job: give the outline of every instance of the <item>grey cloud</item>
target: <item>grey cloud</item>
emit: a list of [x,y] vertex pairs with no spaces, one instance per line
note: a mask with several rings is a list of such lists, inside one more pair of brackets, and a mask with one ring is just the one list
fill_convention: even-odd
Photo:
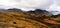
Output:
[[[8,0],[9,2],[4,5],[4,4],[3,2],[3,7],[8,8],[24,8],[29,10],[30,9],[37,9],[35,8],[46,9],[51,3],[52,5],[52,0]],[[6,2],[6,0],[3,1]]]

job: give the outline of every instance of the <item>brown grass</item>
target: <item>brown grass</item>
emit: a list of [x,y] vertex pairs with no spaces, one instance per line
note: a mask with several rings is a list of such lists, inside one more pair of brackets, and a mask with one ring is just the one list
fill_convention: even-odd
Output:
[[[49,20],[49,17],[43,17],[39,14],[30,13],[26,12],[0,12],[0,28],[53,28],[57,26],[58,24],[60,27],[60,22],[57,22],[53,20]],[[50,26],[49,27],[49,25],[50,25]]]

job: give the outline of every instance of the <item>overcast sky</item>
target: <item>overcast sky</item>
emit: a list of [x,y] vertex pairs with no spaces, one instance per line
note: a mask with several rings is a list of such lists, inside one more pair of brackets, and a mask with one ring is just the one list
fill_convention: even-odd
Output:
[[[36,8],[46,10],[51,12],[52,11],[58,11],[59,14],[60,12],[60,0],[0,0],[0,8],[7,8],[5,9],[12,8],[18,8],[26,11],[31,10],[35,10]],[[57,14],[57,12],[53,13],[56,14]]]
[[25,10],[28,9],[26,10],[33,9],[39,8],[42,9],[46,9],[49,5],[53,3],[52,0],[0,0],[0,8],[21,8]]

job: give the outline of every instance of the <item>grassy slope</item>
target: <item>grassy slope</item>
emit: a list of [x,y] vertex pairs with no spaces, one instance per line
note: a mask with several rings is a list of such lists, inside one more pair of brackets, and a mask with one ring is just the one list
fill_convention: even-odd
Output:
[[[26,12],[0,12],[0,28],[55,28],[59,28],[60,24],[60,22],[58,22],[54,20],[48,19],[51,18],[47,16],[47,17],[42,16],[39,14],[30,13]],[[58,27],[56,27],[56,26],[57,26]]]

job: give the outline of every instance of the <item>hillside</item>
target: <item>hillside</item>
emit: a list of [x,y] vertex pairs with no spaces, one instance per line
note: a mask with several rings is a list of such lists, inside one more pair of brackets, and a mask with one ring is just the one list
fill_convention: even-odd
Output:
[[[19,10],[15,9],[16,10],[12,9],[14,10],[8,9],[10,10],[4,10],[0,11],[0,28],[60,28],[60,20],[58,19],[60,16],[60,15],[52,15],[48,12],[44,10],[40,10],[38,9],[34,11],[22,12],[24,11],[17,9]],[[41,14],[41,12],[42,12],[42,13]]]
[[55,20],[59,18],[57,17],[60,17],[60,15],[56,16],[58,15],[54,16],[55,15],[49,16],[51,15],[47,16],[46,17],[46,13],[45,15],[37,13],[32,12],[34,13],[31,12],[14,12],[10,11],[6,11],[4,12],[0,12],[0,28],[60,28],[60,22],[57,20]]

